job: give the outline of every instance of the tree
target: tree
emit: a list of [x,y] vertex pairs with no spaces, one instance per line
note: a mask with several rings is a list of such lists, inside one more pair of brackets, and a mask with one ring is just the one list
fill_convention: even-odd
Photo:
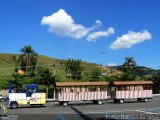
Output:
[[7,77],[1,77],[0,80],[0,90],[6,89],[7,91],[9,87],[9,80],[12,78],[5,76]]
[[25,76],[23,75],[19,75],[18,73],[14,73],[13,75],[12,73],[13,79],[11,80],[9,80],[9,84],[10,82],[13,86],[13,89],[14,87],[17,93],[19,87],[20,89],[24,83]]
[[115,75],[111,76],[105,76],[105,80],[108,82],[110,82],[119,81],[121,76],[119,75]]
[[48,88],[53,85],[55,84],[55,77],[53,73],[47,68],[40,67],[37,69],[37,73],[39,77],[38,76],[39,80],[40,81],[36,81],[40,84],[45,85],[47,89],[46,88],[47,91],[46,92],[48,97]]
[[69,77],[70,77],[74,79],[81,79],[82,77],[82,72],[83,68],[80,66],[81,62],[81,60],[72,59],[68,59],[65,63],[65,70],[68,78]]
[[36,67],[38,54],[34,51],[30,45],[29,46],[25,46],[21,49],[21,53],[22,53],[19,58],[18,61],[19,64],[22,69],[26,74],[27,75],[29,75],[30,76],[35,74],[35,69]]
[[137,66],[136,62],[135,62],[133,57],[127,57],[126,56],[125,61],[123,65],[124,69],[124,72],[131,72],[131,73],[135,72],[136,66]]
[[101,70],[99,69],[93,69],[90,74],[91,74],[91,81],[98,81],[100,78],[101,74]]
[[48,87],[54,84],[55,80],[55,77],[53,73],[47,68],[42,67],[38,67],[37,71],[37,75],[38,75],[40,79],[39,84],[42,84]]
[[126,56],[125,61],[123,65],[123,69],[124,73],[122,74],[121,79],[134,80],[136,76],[135,71],[136,73],[136,66],[137,66],[136,62],[135,62],[133,57],[127,57]]

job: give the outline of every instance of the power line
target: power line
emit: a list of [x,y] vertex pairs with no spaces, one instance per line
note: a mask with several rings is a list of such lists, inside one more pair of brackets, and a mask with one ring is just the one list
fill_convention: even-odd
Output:
[[[55,64],[45,64],[43,65],[32,66],[20,67],[12,67],[4,68],[0,68],[0,70],[9,69],[22,68],[29,68],[42,66],[50,66]],[[0,76],[1,77],[6,77],[6,74],[8,76],[7,77],[11,77],[9,76],[8,75],[12,73],[3,73],[3,76]]]

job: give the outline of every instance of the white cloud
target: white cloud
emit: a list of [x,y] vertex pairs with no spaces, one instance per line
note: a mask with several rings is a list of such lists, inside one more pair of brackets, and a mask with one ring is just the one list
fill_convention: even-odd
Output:
[[41,21],[41,25],[48,25],[49,27],[49,31],[62,36],[67,36],[71,37],[75,39],[80,39],[87,35],[90,31],[94,29],[98,26],[101,26],[102,24],[103,23],[99,20],[96,20],[95,23],[96,24],[92,26],[94,27],[88,28],[87,28],[80,24],[76,24],[71,16],[66,13],[65,10],[61,9],[60,10],[56,12],[49,16],[44,16]]
[[[90,41],[94,41],[94,40],[99,38],[100,37],[107,37],[112,34],[114,34],[115,30],[114,32],[114,28],[111,27],[109,28],[105,31],[100,31],[94,32],[88,35],[87,40]],[[98,21],[97,20],[97,22],[98,22]]]
[[117,49],[130,48],[133,46],[131,45],[137,44],[143,42],[147,40],[150,40],[152,37],[150,33],[151,32],[146,31],[148,30],[142,30],[144,31],[136,32],[130,31],[126,34],[122,35],[121,37],[117,37],[117,38],[110,46],[110,48],[115,50]]
[[117,64],[115,63],[110,63],[106,66],[108,66],[112,67],[113,66],[117,66]]
[[96,20],[95,23],[99,25],[102,25],[102,22],[100,20]]

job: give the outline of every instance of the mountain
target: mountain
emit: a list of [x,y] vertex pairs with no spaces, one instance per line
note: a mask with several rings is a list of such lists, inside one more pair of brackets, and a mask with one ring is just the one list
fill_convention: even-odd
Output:
[[[66,60],[62,60],[45,56],[43,55],[39,55],[38,58],[38,62],[37,66],[43,66],[49,68],[51,71],[55,71],[56,69],[56,73],[60,78],[64,79],[65,75],[65,67],[62,63]],[[17,63],[16,62],[19,56],[18,54],[0,54],[0,77],[5,76],[12,76],[13,72],[14,74],[15,67]],[[83,74],[87,74],[88,73],[92,70],[96,68],[97,68],[101,69],[103,73],[105,73],[110,76],[113,75],[121,74],[123,69],[122,66],[106,67],[101,67],[100,65],[93,63],[86,62],[82,62],[81,66],[84,68]],[[157,71],[157,74],[160,74],[160,70],[158,71],[155,70],[150,68],[139,66],[137,66],[136,73],[136,74],[141,76],[150,75],[155,75]],[[55,64],[55,68],[54,66]]]
[[[160,70],[154,70],[154,69],[142,66],[137,66],[136,69],[136,74],[141,76],[150,75],[157,75],[155,74],[160,75]],[[121,65],[117,66],[115,66],[112,68],[119,70],[119,71],[123,71],[123,66]]]
[[[17,63],[16,62],[19,56],[18,54],[0,54],[0,76],[12,76],[12,73],[14,73],[15,67]],[[63,75],[65,74],[65,67],[62,63],[66,60],[63,60],[52,58],[42,55],[38,55],[38,62],[37,66],[43,66],[48,68],[52,71],[55,71],[56,69],[56,73],[62,76]],[[84,69],[84,72],[90,72],[92,69],[97,68],[100,66],[97,64],[85,62],[81,62],[83,63],[81,64]]]

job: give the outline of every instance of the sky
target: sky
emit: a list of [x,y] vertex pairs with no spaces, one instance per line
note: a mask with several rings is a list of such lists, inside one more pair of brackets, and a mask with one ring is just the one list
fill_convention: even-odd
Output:
[[0,0],[0,53],[7,53],[20,54],[20,49],[27,45],[31,45],[33,47],[34,51],[41,55],[59,59],[68,59],[68,57],[75,59],[80,59],[83,61],[106,65],[109,66],[120,65],[124,63],[126,57],[134,57],[134,59],[137,63],[137,65],[144,66],[156,69],[160,69],[159,41],[160,35],[160,0]]

